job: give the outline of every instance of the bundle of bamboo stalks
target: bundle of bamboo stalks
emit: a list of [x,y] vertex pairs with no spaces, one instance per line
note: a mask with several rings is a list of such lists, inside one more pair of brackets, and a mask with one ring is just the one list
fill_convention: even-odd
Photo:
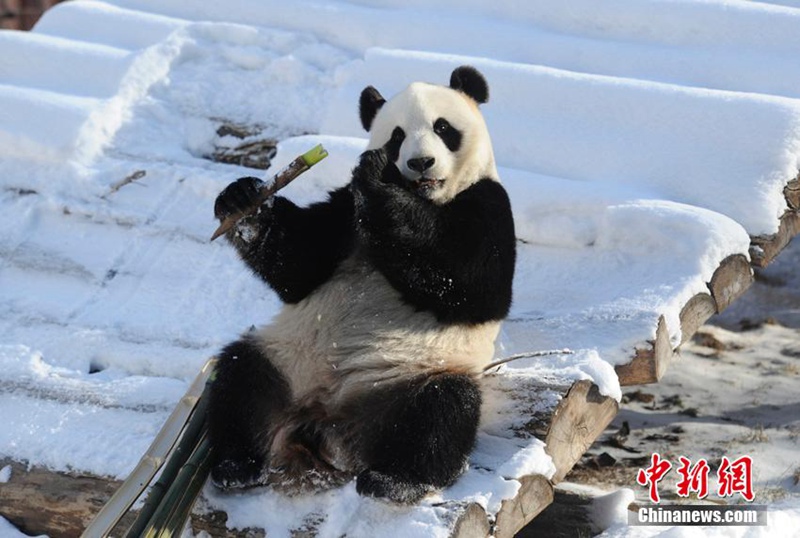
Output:
[[211,451],[206,432],[206,412],[208,387],[213,381],[213,375],[216,359],[210,359],[204,366],[174,410],[134,470],[83,532],[82,538],[97,538],[109,535],[161,469],[159,479],[153,484],[135,521],[124,535],[129,538],[145,536],[150,538],[179,536],[182,532],[194,503],[210,471]]

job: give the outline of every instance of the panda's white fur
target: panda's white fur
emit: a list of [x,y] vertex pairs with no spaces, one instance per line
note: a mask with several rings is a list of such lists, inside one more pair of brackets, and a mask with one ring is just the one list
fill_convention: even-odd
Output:
[[342,401],[355,393],[371,390],[377,383],[390,382],[429,371],[453,371],[478,374],[491,359],[500,322],[492,321],[474,325],[442,325],[431,313],[418,311],[401,300],[400,295],[377,270],[357,253],[343,262],[333,277],[308,298],[296,304],[285,305],[274,321],[260,330],[258,339],[281,372],[289,381],[295,395],[300,399],[325,387],[333,401]]
[[[414,502],[433,488],[448,485],[460,474],[475,437],[481,397],[475,379],[492,357],[501,320],[509,309],[514,259],[514,235],[509,203],[499,183],[489,134],[478,106],[489,93],[482,76],[471,68],[458,68],[453,74],[450,87],[415,82],[387,102],[371,87],[362,93],[361,116],[371,138],[348,188],[332,192],[329,201],[303,210],[280,197],[227,235],[247,264],[276,290],[286,303],[273,321],[222,350],[209,406],[209,428],[217,459],[212,478],[223,487],[263,483],[275,475],[287,482],[319,484],[318,476],[358,475],[358,492],[399,502]],[[221,219],[237,210],[258,188],[258,179],[243,178],[228,187],[216,200],[215,215]],[[432,165],[421,171],[412,169],[408,161],[425,157]],[[443,118],[450,129],[447,142],[440,131]],[[477,237],[461,237],[461,229]]]

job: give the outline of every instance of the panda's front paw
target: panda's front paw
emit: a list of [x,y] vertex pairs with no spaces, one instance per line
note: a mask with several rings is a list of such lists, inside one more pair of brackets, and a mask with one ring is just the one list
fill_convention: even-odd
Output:
[[408,482],[388,474],[372,470],[365,470],[359,474],[356,480],[356,489],[359,494],[400,504],[413,504],[419,501],[424,497],[436,489],[431,485]]
[[353,181],[357,188],[364,190],[377,189],[385,188],[386,185],[399,185],[401,177],[399,170],[394,163],[390,161],[386,149],[381,148],[366,151],[362,154],[356,167],[353,172]]
[[242,177],[228,185],[217,197],[214,206],[214,214],[217,219],[223,220],[230,215],[238,213],[246,213],[259,203],[259,191],[265,182],[255,177]]
[[359,161],[353,172],[353,181],[358,187],[365,188],[374,187],[379,182],[388,163],[388,158],[384,149],[369,150],[361,154]]

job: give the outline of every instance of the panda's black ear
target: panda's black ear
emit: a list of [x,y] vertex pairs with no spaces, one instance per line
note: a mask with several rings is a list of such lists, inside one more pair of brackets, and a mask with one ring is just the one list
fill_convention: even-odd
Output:
[[361,123],[365,130],[369,132],[373,121],[379,109],[384,105],[386,101],[377,90],[372,86],[368,86],[361,93],[359,101],[359,111]]
[[478,70],[471,66],[460,66],[452,72],[450,80],[450,87],[463,93],[469,96],[479,104],[487,103],[489,96],[489,92],[488,85],[484,77]]

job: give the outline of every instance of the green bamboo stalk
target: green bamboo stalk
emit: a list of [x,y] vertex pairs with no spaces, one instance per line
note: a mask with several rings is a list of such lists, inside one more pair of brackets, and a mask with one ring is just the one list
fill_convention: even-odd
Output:
[[[150,520],[147,527],[141,536],[145,538],[169,538],[173,536],[179,536],[188,517],[192,506],[210,471],[210,444],[204,431],[203,436],[187,461],[181,468],[176,477],[172,482],[162,501]],[[174,530],[176,525],[180,525],[179,530]]]
[[92,538],[108,535],[133,503],[150,483],[172,450],[187,420],[191,415],[214,368],[217,359],[210,359],[204,366],[156,436],[146,452],[132,472],[84,530],[81,538]]
[[175,505],[165,528],[168,533],[165,538],[173,536],[180,536],[190,516],[192,508],[204,485],[209,475],[212,461],[211,446],[208,438],[204,435],[191,459],[184,467],[190,476],[187,486],[181,492],[182,494]]
[[138,538],[148,525],[153,515],[161,503],[164,496],[175,479],[184,463],[189,459],[204,431],[206,410],[208,405],[208,387],[212,381],[208,381],[204,391],[200,396],[194,411],[187,422],[182,435],[163,467],[161,474],[156,483],[152,485],[144,504],[137,517],[126,534],[126,538]]

